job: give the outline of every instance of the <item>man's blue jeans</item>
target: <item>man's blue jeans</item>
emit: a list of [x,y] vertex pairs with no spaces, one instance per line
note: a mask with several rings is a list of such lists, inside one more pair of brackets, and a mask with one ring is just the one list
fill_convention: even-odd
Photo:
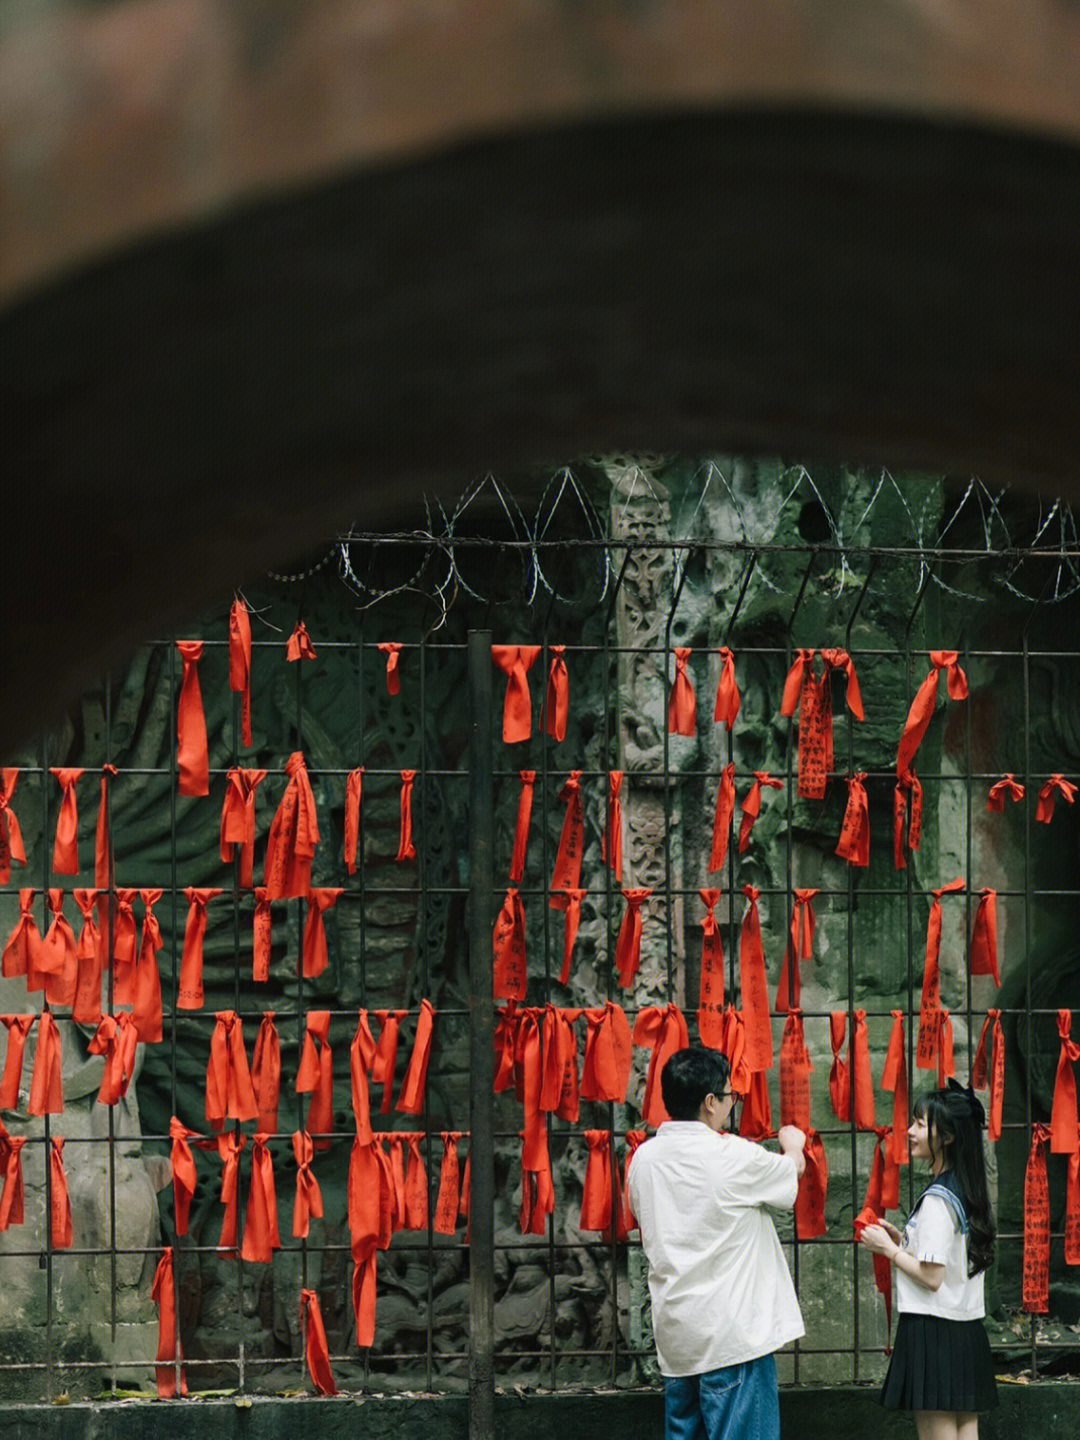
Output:
[[665,1440],[780,1440],[778,1392],[775,1360],[772,1354],[748,1362],[693,1376],[665,1379]]

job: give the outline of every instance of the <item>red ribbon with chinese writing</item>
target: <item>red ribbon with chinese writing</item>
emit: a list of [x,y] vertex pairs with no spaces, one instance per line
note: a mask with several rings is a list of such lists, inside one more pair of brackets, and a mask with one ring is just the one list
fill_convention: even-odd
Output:
[[914,852],[919,850],[921,841],[923,793],[921,784],[914,772],[907,771],[894,788],[894,826],[893,831],[894,853],[894,867],[899,870],[907,868],[904,831],[908,818],[908,797],[910,793],[910,821],[907,838],[907,848]]
[[588,1129],[583,1132],[588,1150],[579,1227],[583,1232],[600,1231],[607,1238],[611,1237],[614,1202],[612,1172],[611,1132],[606,1130]]
[[338,899],[344,892],[342,887],[318,887],[310,890],[307,897],[307,913],[302,945],[302,973],[305,978],[316,978],[328,968],[328,955],[324,916],[325,911],[335,906]]
[[[971,1082],[974,1088],[983,1089],[990,1085],[988,1122],[987,1133],[991,1142],[1000,1139],[1002,1131],[1005,1061],[1004,1035],[1000,1021],[1001,1012],[997,1009],[989,1009],[983,1025],[972,1069]],[[992,1057],[989,1067],[987,1061],[987,1039],[992,1034]]]
[[847,1025],[846,1011],[838,1010],[830,1013],[830,1040],[833,1058],[829,1078],[830,1099],[834,1113],[839,1120],[846,1122],[851,1120],[851,1083],[849,1066],[842,1053]]
[[352,875],[357,872],[357,854],[364,773],[366,768],[361,766],[352,770],[347,777],[346,786],[344,826],[344,858],[348,874]]
[[949,1010],[944,1008],[940,1011],[940,1029],[937,1070],[937,1082],[939,1088],[943,1088],[948,1077],[955,1075],[956,1071],[954,1055],[954,1035]]
[[181,687],[178,704],[177,723],[178,755],[178,794],[186,796],[204,796],[209,794],[209,768],[207,732],[197,665],[203,654],[203,641],[176,641],[183,663]]
[[231,606],[229,620],[229,687],[232,692],[241,694],[241,733],[242,743],[245,748],[251,748],[253,744],[251,725],[251,687],[252,637],[249,612],[243,600],[237,597]]
[[1050,1126],[1050,1148],[1052,1153],[1073,1153],[1077,1147],[1078,1115],[1076,1083],[1073,1065],[1080,1057],[1080,1045],[1070,1039],[1072,1017],[1070,1009],[1058,1009],[1057,1025],[1061,1046],[1054,1088]]
[[1045,1314],[1049,1311],[1050,1207],[1045,1145],[1050,1136],[1050,1126],[1036,1122],[1032,1128],[1032,1142],[1025,1173],[1024,1190],[1024,1225],[1022,1307],[1026,1313]]
[[640,1011],[632,1032],[633,1044],[652,1049],[641,1110],[645,1123],[655,1128],[670,1118],[663,1104],[659,1078],[668,1057],[689,1045],[688,1029],[683,1014],[673,1002],[663,1006],[647,1006]]
[[24,842],[17,816],[10,806],[20,773],[18,767],[3,767],[0,771],[0,885],[10,884],[11,872],[11,863],[14,859],[23,866],[27,864]]
[[190,1209],[197,1182],[197,1171],[189,1140],[197,1137],[197,1132],[185,1128],[176,1116],[172,1116],[170,1123],[171,1153],[170,1160],[174,1193],[175,1231],[178,1237],[188,1234]]
[[52,920],[41,945],[39,968],[45,976],[45,994],[50,1005],[70,1006],[74,999],[78,973],[77,948],[74,933],[63,912],[64,890],[53,887],[46,892]]
[[400,659],[402,644],[395,642],[380,642],[377,649],[387,656],[386,675],[387,693],[392,696],[399,695],[401,688]]
[[240,887],[251,888],[253,884],[253,863],[256,832],[256,789],[266,776],[266,770],[232,767],[227,773],[227,784],[221,819],[220,834],[220,852],[222,861],[229,865],[233,860],[236,846],[240,845]]
[[572,955],[580,924],[582,900],[589,894],[586,889],[576,888],[563,892],[562,903],[556,904],[557,897],[553,895],[551,901],[551,907],[565,911],[563,964],[559,977],[559,983],[564,986],[568,984],[570,974]]
[[330,1367],[327,1340],[317,1294],[312,1290],[302,1288],[300,1296],[301,1315],[306,1327],[306,1343],[305,1350],[308,1369],[315,1388],[323,1395],[334,1395],[339,1393]]
[[1016,781],[1013,774],[1009,773],[991,787],[988,793],[986,809],[991,812],[1002,813],[1004,809],[1006,795],[1010,796],[1014,803],[1021,801],[1025,794],[1025,787]]
[[241,1020],[234,1011],[216,1012],[216,1024],[212,1033],[207,1074],[205,1112],[207,1120],[215,1130],[221,1130],[227,1118],[243,1121],[256,1119],[258,1112],[243,1039]]
[[753,1140],[769,1139],[774,1133],[767,1072],[757,1071],[750,1074],[748,1088],[745,1094],[740,1121],[739,1135],[743,1138]]
[[568,719],[569,693],[567,668],[564,659],[566,645],[554,645],[550,647],[551,659],[542,714],[542,728],[559,743],[565,739]]
[[372,1065],[371,1082],[384,1086],[380,1113],[389,1114],[392,1108],[393,1099],[392,1095],[401,1024],[408,1014],[407,1010],[376,1010],[375,1014],[381,1028]]
[[43,1011],[40,1016],[30,1094],[27,1109],[30,1115],[60,1114],[64,1108],[62,1081],[62,1058],[60,1033],[51,1012]]
[[115,1016],[104,1016],[87,1046],[89,1053],[103,1055],[106,1060],[98,1096],[99,1104],[115,1105],[126,1095],[134,1073],[137,1052],[138,1032],[133,1015],[120,1014]]
[[721,672],[718,685],[714,716],[714,723],[726,723],[728,730],[732,729],[739,713],[741,703],[741,699],[735,675],[734,657],[730,647],[722,646],[719,650],[721,661]]
[[703,935],[699,990],[698,1029],[701,1043],[713,1049],[721,1049],[725,995],[724,957],[721,932],[715,916],[715,907],[723,894],[720,890],[703,888],[698,891],[707,910],[702,922]]
[[511,882],[517,884],[523,879],[524,874],[536,776],[536,770],[520,770],[521,786],[509,878]]
[[693,650],[687,647],[676,647],[673,652],[675,660],[676,670],[674,681],[669,696],[667,711],[667,727],[669,733],[690,736],[696,735],[697,714],[696,698],[691,677],[688,670],[688,662]]
[[269,977],[269,969],[272,952],[273,929],[272,906],[265,887],[255,887],[256,906],[253,918],[253,981],[265,983]]
[[271,825],[267,843],[264,878],[268,899],[299,898],[307,894],[311,886],[311,865],[320,836],[314,798],[303,753],[298,751],[291,754],[285,767],[289,782]]
[[[38,976],[42,939],[32,909],[36,891],[32,888],[25,887],[19,890],[19,917],[5,945],[2,958],[2,975],[8,978],[23,975],[30,977]],[[32,987],[28,980],[27,988],[41,989],[43,982],[39,981]]]
[[62,793],[62,799],[58,816],[54,845],[52,867],[56,874],[77,875],[80,868],[77,845],[78,815],[76,787],[84,772],[82,769],[61,768],[51,767],[49,772],[58,780]]
[[882,1090],[892,1092],[894,1097],[892,1123],[890,1135],[890,1157],[894,1165],[907,1164],[909,1158],[907,1136],[909,1121],[909,1099],[907,1061],[904,1026],[904,1013],[900,1010],[892,1010],[893,1024],[882,1075]]
[[627,905],[619,931],[616,948],[616,966],[620,987],[631,988],[639,968],[642,936],[642,905],[653,893],[651,888],[641,887],[622,891]]
[[985,886],[980,892],[981,896],[975,917],[969,954],[969,968],[972,975],[981,974],[993,976],[995,985],[1000,988],[1001,982],[998,961],[997,936],[997,891]]
[[826,1152],[822,1139],[816,1130],[808,1129],[806,1145],[804,1149],[805,1168],[799,1184],[795,1205],[794,1215],[797,1238],[807,1240],[821,1236],[827,1232],[825,1213],[829,1173]]
[[632,1038],[628,1020],[622,1008],[609,1000],[603,1008],[586,1010],[587,1034],[580,1089],[581,1099],[625,1102],[632,1060]]
[[502,737],[505,743],[517,743],[528,739],[531,735],[532,717],[531,697],[526,674],[541,653],[541,646],[492,646],[492,662],[509,677],[504,704]]
[[267,1143],[269,1136],[260,1130],[253,1139],[251,1184],[245,1217],[241,1255],[244,1260],[257,1263],[272,1263],[273,1251],[281,1247],[277,1210],[276,1191],[272,1158]]
[[783,788],[783,781],[772,777],[765,771],[754,771],[754,780],[740,807],[743,817],[741,822],[738,843],[739,854],[744,853],[748,846],[754,825],[760,813],[763,786],[779,790]]
[[767,1070],[772,1067],[774,1058],[758,900],[761,891],[749,884],[743,887],[748,903],[742,922],[739,947],[742,1011],[746,1034],[746,1063],[751,1072]]
[[796,1008],[788,1012],[780,1047],[780,1105],[781,1125],[794,1125],[805,1131],[810,1130],[810,1072],[814,1069],[805,1039],[802,1012]]
[[50,1141],[51,1218],[50,1231],[52,1248],[56,1250],[70,1248],[73,1243],[72,1209],[63,1158],[64,1136],[51,1136]]
[[408,1230],[426,1230],[429,1222],[428,1181],[421,1146],[426,1137],[425,1132],[403,1132],[400,1137],[408,1145],[408,1152],[404,1184],[404,1228]]
[[801,961],[812,957],[816,918],[811,901],[820,892],[814,888],[795,888],[788,943],[783,960],[776,994],[775,1009],[782,1014],[790,1008],[799,1008],[801,1003]]
[[8,1030],[8,1039],[4,1070],[0,1082],[0,1110],[15,1110],[19,1108],[19,1092],[27,1037],[37,1016],[32,1013],[24,1015],[0,1015],[0,1021]]
[[735,766],[733,762],[727,765],[722,772],[718,788],[713,827],[712,845],[707,869],[709,874],[714,874],[723,868],[729,843],[735,806]]
[[412,837],[412,795],[417,771],[407,769],[401,771],[400,818],[399,844],[396,860],[400,862],[417,858],[417,853]]
[[620,795],[624,777],[624,771],[612,769],[609,773],[609,789],[606,824],[602,837],[602,860],[610,866],[616,879],[621,882],[623,867],[622,811]]
[[517,889],[510,886],[495,924],[493,939],[494,975],[494,997],[521,1001],[526,998],[528,982],[526,944],[526,927],[523,902]]
[[460,1163],[458,1147],[463,1132],[441,1131],[443,1148],[433,1230],[437,1234],[453,1235],[456,1231],[460,1197]]
[[417,1115],[423,1112],[427,1070],[430,1058],[436,1012],[430,1001],[425,998],[421,1003],[413,1049],[399,1095],[396,1108],[399,1113]]
[[78,1023],[96,1025],[102,1017],[101,989],[101,937],[95,918],[96,889],[79,889],[72,891],[83,920],[76,947],[77,979],[71,1018]]
[[177,1005],[178,1009],[193,1010],[202,1008],[204,1003],[203,975],[205,934],[207,926],[207,904],[224,892],[219,888],[206,888],[186,887],[183,892],[190,903],[185,927]]
[[[828,778],[833,768],[833,742],[830,674],[833,662],[826,661],[824,673],[819,679],[813,672],[814,649],[800,649],[786,677],[782,699],[781,714],[793,718],[797,707],[799,737],[797,794],[804,798],[823,798]],[[823,657],[845,655],[842,651],[823,652]],[[853,705],[849,672],[848,704]]]
[[[177,1380],[176,1361],[183,1358],[178,1339],[175,1285],[172,1247],[165,1247],[155,1273],[151,1295],[158,1307],[159,1317],[158,1344],[155,1356],[157,1392],[160,1398],[173,1398],[177,1393]],[[180,1395],[187,1395],[186,1375],[182,1367],[180,1373]]]
[[1063,797],[1070,805],[1074,803],[1077,786],[1067,780],[1059,773],[1052,774],[1039,791],[1035,816],[1036,821],[1049,824],[1053,818],[1055,807],[1056,793],[1060,792]]
[[549,1004],[544,1007],[542,1080],[538,1108],[575,1123],[579,1118],[579,1088],[577,1035],[574,1024],[583,1012],[575,1008],[562,1008]]
[[869,866],[870,850],[870,833],[868,801],[864,783],[867,772],[859,772],[848,777],[847,783],[849,788],[848,798],[842,823],[842,829],[835,853],[852,865],[862,867]]
[[964,878],[958,878],[945,886],[932,892],[933,898],[929,914],[924,973],[920,1010],[920,1019],[916,1055],[916,1066],[921,1069],[932,1069],[936,1066],[940,1032],[940,984],[939,965],[942,919],[941,896],[964,889]]
[[552,892],[551,907],[559,909],[566,907],[556,901],[560,892],[579,888],[584,845],[584,821],[580,784],[582,772],[576,770],[571,772],[559,794],[559,800],[566,805],[566,809],[550,887]]
[[[305,1127],[307,1135],[323,1137],[333,1132],[333,1059],[329,1043],[330,1011],[308,1011],[305,1035],[295,1086],[296,1094],[312,1094]],[[314,1141],[315,1148],[321,1150],[329,1148],[331,1141],[325,1138],[319,1138]]]
[[316,652],[304,622],[298,621],[287,643],[287,663],[316,660]]
[[968,688],[966,676],[958,661],[959,651],[930,651],[931,670],[920,686],[910,708],[898,746],[896,766],[898,777],[903,778],[910,770],[916,753],[925,735],[936,706],[939,676],[942,669],[946,669],[948,695],[954,702],[967,698]]
[[322,1218],[324,1211],[321,1189],[312,1169],[315,1148],[310,1134],[304,1131],[296,1131],[292,1136],[292,1146],[297,1165],[297,1177],[292,1226],[292,1233],[295,1238],[307,1238],[310,1232],[310,1217]]
[[159,1043],[163,1038],[162,994],[158,956],[164,944],[159,924],[154,913],[154,906],[163,896],[162,888],[140,890],[140,895],[145,906],[141,941],[136,964],[133,991],[133,1014],[139,1039],[147,1043]]
[[281,1079],[281,1053],[280,1038],[274,1021],[275,1011],[268,1010],[263,1013],[253,1052],[251,1071],[253,1092],[256,1100],[258,1130],[268,1135],[277,1134]]
[[11,1225],[25,1224],[25,1187],[22,1166],[22,1151],[27,1140],[27,1136],[11,1136],[0,1121],[0,1166],[2,1170],[3,1188],[0,1197],[0,1232],[6,1231]]

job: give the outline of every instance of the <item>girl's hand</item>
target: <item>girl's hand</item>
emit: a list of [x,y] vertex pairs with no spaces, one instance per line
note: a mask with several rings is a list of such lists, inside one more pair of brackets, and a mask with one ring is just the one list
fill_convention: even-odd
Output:
[[883,1218],[880,1222],[881,1227],[898,1246],[902,1243],[902,1232],[895,1226]]
[[868,1225],[863,1231],[859,1242],[872,1253],[891,1256],[898,1247],[896,1241],[888,1232],[891,1227],[886,1228],[885,1224]]

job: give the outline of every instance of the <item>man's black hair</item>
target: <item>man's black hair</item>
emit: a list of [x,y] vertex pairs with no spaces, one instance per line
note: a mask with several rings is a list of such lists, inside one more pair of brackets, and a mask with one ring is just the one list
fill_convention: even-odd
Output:
[[676,1052],[667,1061],[661,1074],[661,1089],[664,1106],[672,1120],[697,1120],[706,1096],[711,1093],[720,1098],[727,1092],[730,1075],[730,1063],[724,1053],[698,1045],[694,1045]]

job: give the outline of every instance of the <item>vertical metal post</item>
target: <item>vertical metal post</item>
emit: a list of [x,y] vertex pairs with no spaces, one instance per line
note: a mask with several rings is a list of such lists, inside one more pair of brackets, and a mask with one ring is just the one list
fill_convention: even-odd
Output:
[[494,1440],[494,1159],[493,1155],[494,1005],[491,948],[493,863],[492,663],[490,630],[468,632],[468,677],[471,717],[469,760],[469,883],[470,894],[469,947],[471,1225],[469,1311],[469,1440]]

